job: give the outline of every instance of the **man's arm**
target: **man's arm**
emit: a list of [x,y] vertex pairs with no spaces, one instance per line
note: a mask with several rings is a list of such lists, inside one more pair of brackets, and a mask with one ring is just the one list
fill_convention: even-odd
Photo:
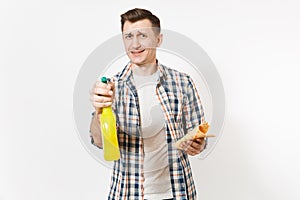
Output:
[[[185,103],[183,111],[185,119],[186,119],[187,131],[191,131],[192,130],[196,127],[205,122],[204,113],[201,101],[195,85],[192,79],[193,78],[188,77],[188,80],[187,93],[185,97]],[[193,156],[198,154],[202,152],[206,147],[207,143],[206,138],[199,138],[201,139],[196,139],[188,141],[186,141],[183,145],[185,148],[186,153]]]

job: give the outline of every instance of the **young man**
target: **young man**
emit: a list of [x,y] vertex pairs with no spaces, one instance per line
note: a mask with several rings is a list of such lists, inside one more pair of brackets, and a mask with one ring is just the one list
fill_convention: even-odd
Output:
[[121,154],[121,159],[115,161],[108,200],[131,199],[146,199],[151,200],[172,199],[181,200],[185,199],[196,200],[196,192],[188,155],[197,155],[205,148],[205,139],[198,139],[189,142],[185,150],[179,150],[174,147],[174,143],[194,128],[205,122],[204,115],[200,99],[193,81],[188,75],[169,68],[159,63],[156,58],[156,49],[162,42],[162,35],[160,31],[160,20],[148,10],[140,9],[132,9],[121,15],[121,24],[124,46],[130,61],[123,70],[112,78],[113,83],[107,84],[97,82],[91,92],[91,100],[95,110],[91,123],[90,130],[93,144],[102,148],[101,132],[99,121],[102,107],[113,106],[116,116],[118,137]]

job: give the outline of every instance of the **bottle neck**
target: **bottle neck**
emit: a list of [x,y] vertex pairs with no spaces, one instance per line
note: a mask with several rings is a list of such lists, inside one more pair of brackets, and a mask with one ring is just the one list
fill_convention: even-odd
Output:
[[110,105],[109,107],[106,107],[102,108],[102,114],[107,114],[112,113],[112,109]]

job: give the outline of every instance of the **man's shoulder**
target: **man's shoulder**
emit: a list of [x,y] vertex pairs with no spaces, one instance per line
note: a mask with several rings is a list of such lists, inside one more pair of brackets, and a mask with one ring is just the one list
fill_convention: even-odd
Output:
[[182,80],[188,80],[190,79],[190,75],[189,75],[186,73],[173,68],[162,64],[160,64],[160,65],[165,72],[167,76],[169,76],[171,78],[175,78],[179,79],[178,78]]

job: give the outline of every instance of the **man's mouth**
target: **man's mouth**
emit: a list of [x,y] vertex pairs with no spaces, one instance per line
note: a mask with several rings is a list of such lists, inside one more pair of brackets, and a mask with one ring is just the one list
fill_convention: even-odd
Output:
[[144,52],[146,50],[144,49],[142,50],[131,50],[130,52],[132,55],[137,56]]

